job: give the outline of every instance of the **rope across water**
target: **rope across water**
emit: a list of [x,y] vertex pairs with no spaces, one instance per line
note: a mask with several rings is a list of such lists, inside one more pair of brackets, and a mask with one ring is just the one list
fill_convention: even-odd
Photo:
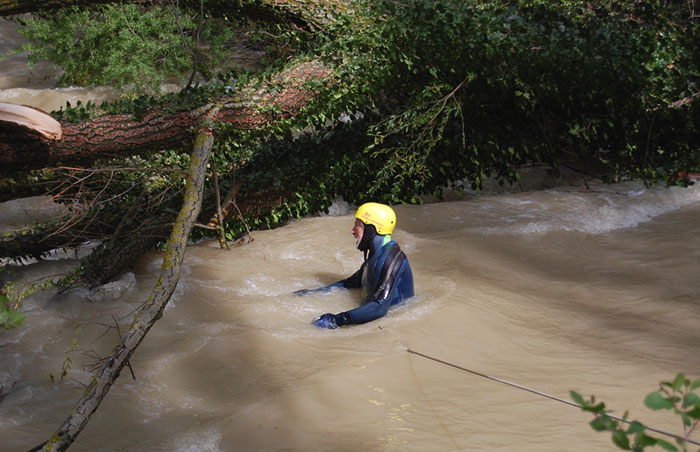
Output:
[[[407,348],[408,353],[457,369],[486,379],[494,381],[550,399],[578,408],[583,408],[581,405],[572,401],[545,393],[534,389],[476,371],[421,353]],[[647,430],[684,441],[691,444],[700,445],[700,442],[695,441],[690,439],[686,439],[679,435],[650,427],[644,426]],[[615,420],[627,423],[631,423],[631,421],[606,413],[605,414],[609,417]]]

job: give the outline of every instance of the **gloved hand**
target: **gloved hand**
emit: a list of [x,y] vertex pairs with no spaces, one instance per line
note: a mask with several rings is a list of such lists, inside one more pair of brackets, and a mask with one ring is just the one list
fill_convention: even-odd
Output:
[[335,329],[339,327],[336,322],[336,316],[330,313],[326,313],[319,317],[318,317],[312,321],[313,325],[322,328],[331,329]]
[[350,320],[348,314],[343,312],[336,315],[329,313],[327,313],[313,320],[312,322],[315,326],[328,329],[335,329],[341,326],[349,324]]
[[309,295],[311,294],[328,292],[334,288],[344,288],[344,285],[342,281],[333,284],[312,289],[303,289],[293,292],[294,295],[301,296]]

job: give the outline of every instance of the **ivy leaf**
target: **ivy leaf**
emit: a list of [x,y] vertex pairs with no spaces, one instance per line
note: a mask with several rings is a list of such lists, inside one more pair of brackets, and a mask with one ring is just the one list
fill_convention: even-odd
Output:
[[696,419],[700,419],[700,403],[699,403],[691,410],[686,412],[685,414],[690,417]]
[[699,378],[696,380],[690,385],[689,390],[692,391],[700,387],[700,378]]
[[686,414],[684,413],[680,413],[680,416],[683,422],[686,427],[690,427],[692,425],[692,421],[690,417]]
[[642,433],[637,434],[635,438],[635,447],[644,449],[644,447],[656,445],[658,440],[645,434],[646,433],[640,432]]
[[594,418],[589,424],[592,428],[594,430],[599,432],[607,430],[607,428],[605,424],[601,419],[597,418]]
[[25,318],[25,317],[21,312],[15,311],[9,311],[9,317],[8,322],[11,328],[15,328],[19,326],[24,322]]

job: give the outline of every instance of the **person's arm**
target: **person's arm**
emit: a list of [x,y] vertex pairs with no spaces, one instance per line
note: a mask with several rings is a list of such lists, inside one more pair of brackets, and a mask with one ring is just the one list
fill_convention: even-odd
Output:
[[316,288],[312,289],[302,289],[294,292],[295,295],[300,296],[307,295],[315,293],[319,293],[328,292],[335,288],[357,288],[361,287],[361,283],[362,275],[364,268],[365,264],[363,263],[359,270],[349,277],[345,279],[329,285]]
[[390,296],[382,300],[372,300],[357,308],[337,314],[327,313],[313,320],[314,326],[330,329],[335,329],[342,326],[353,324],[362,324],[383,317],[387,312],[391,305]]
[[384,277],[379,283],[372,297],[368,302],[357,308],[337,314],[327,313],[315,319],[312,323],[316,326],[329,329],[333,329],[350,324],[363,324],[385,316],[393,302],[399,295],[397,287],[401,280],[402,273],[408,265],[405,256],[402,252],[400,257],[401,261],[396,263],[398,270],[390,270],[383,275]]
[[343,287],[348,288],[360,288],[362,284],[362,275],[365,267],[365,263],[363,263],[359,270],[349,277],[339,282],[342,283]]

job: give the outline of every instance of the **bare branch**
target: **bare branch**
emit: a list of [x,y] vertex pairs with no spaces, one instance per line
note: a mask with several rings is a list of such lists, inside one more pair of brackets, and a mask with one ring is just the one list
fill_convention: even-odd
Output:
[[186,248],[187,239],[201,207],[207,165],[214,139],[209,123],[217,111],[216,106],[209,114],[205,116],[196,139],[190,163],[189,174],[183,204],[172,231],[164,256],[160,277],[154,287],[150,296],[135,315],[129,328],[115,349],[91,380],[83,396],[60,427],[47,442],[40,446],[45,451],[64,451],[69,447],[88,422],[92,414],[97,409],[123,368],[127,366],[132,355],[155,323],[160,318],[177,285]]

